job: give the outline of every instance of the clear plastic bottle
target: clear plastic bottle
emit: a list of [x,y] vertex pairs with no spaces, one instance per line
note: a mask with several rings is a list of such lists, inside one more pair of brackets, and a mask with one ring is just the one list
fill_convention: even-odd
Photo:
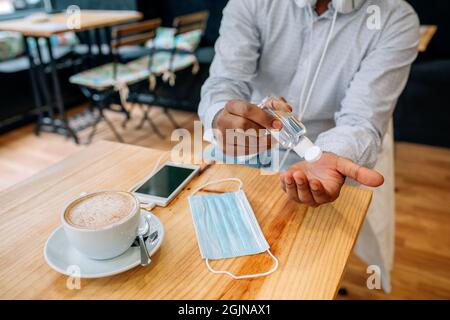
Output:
[[263,110],[274,117],[282,123],[282,130],[270,130],[270,134],[280,143],[280,145],[289,150],[292,150],[309,162],[314,162],[320,159],[322,153],[321,149],[309,140],[306,136],[306,128],[303,124],[293,113],[273,108],[269,101],[277,100],[278,98],[270,96],[264,99],[259,105]]

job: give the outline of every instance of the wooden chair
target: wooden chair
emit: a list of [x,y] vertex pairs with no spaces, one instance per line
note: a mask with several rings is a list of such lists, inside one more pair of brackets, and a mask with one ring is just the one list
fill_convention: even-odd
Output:
[[179,16],[174,18],[173,23],[173,27],[177,29],[177,34],[180,34],[195,30],[202,30],[203,33],[206,28],[207,22],[209,15],[209,11],[201,11],[195,13]]
[[201,11],[195,13],[179,16],[174,18],[173,22],[173,26],[176,30],[175,34],[172,54],[171,58],[170,69],[171,71],[173,68],[173,62],[176,55],[182,53],[191,54],[194,52],[186,52],[177,48],[176,37],[177,36],[191,32],[196,30],[200,30],[202,36],[204,33],[207,25],[207,21],[209,17],[209,11]]
[[[140,82],[148,80],[152,75],[153,49],[149,48],[145,53],[148,55],[147,64],[144,68],[141,64],[136,65],[132,62],[125,64],[121,63],[118,52],[121,47],[136,45],[143,45],[156,36],[156,30],[161,24],[161,19],[150,20],[122,26],[113,29],[112,34],[111,48],[112,62],[82,72],[72,76],[69,82],[79,85],[83,93],[91,100],[91,104],[87,112],[92,114],[95,109],[98,114],[91,123],[84,124],[85,127],[94,127],[87,142],[90,143],[96,131],[98,123],[104,119],[119,141],[124,141],[111,122],[104,116],[104,110],[118,104],[121,110],[126,116],[123,127],[130,118],[130,115],[126,108],[126,100],[128,93],[128,87]],[[160,132],[154,127],[156,133],[160,135]]]
[[[195,52],[188,51],[184,51],[177,48],[176,37],[180,35],[188,33],[193,31],[200,30],[203,37],[209,16],[209,11],[205,10],[206,11],[202,11],[184,15],[175,17],[173,21],[173,26],[176,30],[174,38],[174,43],[171,57],[169,70],[173,72],[175,67],[173,66],[176,55],[184,54],[191,55]],[[169,112],[168,108],[164,108],[164,112],[171,122],[174,127],[178,128],[179,126],[173,118]],[[197,70],[194,70],[194,73],[197,73],[199,66],[196,66]]]
[[[184,50],[178,46],[177,40],[180,35],[195,31],[200,31],[199,39],[203,35],[206,27],[209,14],[208,10],[176,17],[174,19],[172,25],[175,31],[173,37],[173,43],[170,49],[157,48],[156,54],[160,64],[165,65],[166,70],[161,74],[164,82],[168,82],[171,86],[175,86],[175,73],[186,68],[188,66],[193,66],[193,73],[197,73],[199,66],[194,52],[196,47],[191,50]],[[171,97],[167,97],[159,96],[154,93],[142,90],[139,92],[134,92],[129,101],[140,105],[144,109],[144,115],[138,128],[142,127],[143,123],[149,119],[149,113],[152,105],[157,105],[163,107],[164,113],[174,127],[179,129],[180,125],[175,120],[169,112],[169,108],[180,106],[184,106],[190,103]],[[160,74],[162,68],[156,68],[155,73]]]

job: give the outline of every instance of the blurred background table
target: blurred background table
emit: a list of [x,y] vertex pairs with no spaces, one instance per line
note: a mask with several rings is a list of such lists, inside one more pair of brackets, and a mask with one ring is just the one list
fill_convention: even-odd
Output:
[[65,13],[48,14],[49,20],[44,22],[34,22],[28,18],[24,18],[12,20],[8,20],[0,22],[0,31],[8,31],[19,32],[25,36],[40,37],[49,37],[56,34],[72,31],[80,32],[83,31],[111,26],[138,20],[142,18],[142,14],[136,11],[116,10],[80,10],[80,27],[75,29],[67,23],[69,16]]
[[[95,30],[95,40],[92,33],[87,33],[88,47],[87,55],[91,56],[93,42],[95,42],[101,57],[103,50],[101,30],[107,43],[105,57],[111,57],[111,27],[117,25],[138,20],[143,17],[142,13],[136,11],[114,10],[79,10],[79,25],[71,26],[68,22],[68,14],[62,13],[48,14],[48,20],[43,22],[33,22],[27,17],[13,20],[9,20],[0,22],[0,31],[18,32],[23,35],[25,43],[25,50],[28,56],[30,66],[29,70],[34,99],[38,117],[36,129],[38,135],[40,131],[55,132],[73,138],[75,142],[80,143],[75,129],[70,126],[64,105],[60,82],[58,76],[58,70],[50,37],[67,32],[85,32],[91,30]],[[48,87],[46,78],[45,61],[39,41],[40,37],[45,39],[45,47],[48,55],[53,91]],[[33,42],[37,56],[33,55]],[[59,114],[54,114],[55,109]]]

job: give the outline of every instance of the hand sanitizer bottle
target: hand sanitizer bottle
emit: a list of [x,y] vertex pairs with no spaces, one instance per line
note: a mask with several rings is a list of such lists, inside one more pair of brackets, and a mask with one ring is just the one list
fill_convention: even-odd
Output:
[[320,147],[314,145],[314,143],[306,137],[306,128],[297,118],[293,113],[273,108],[269,102],[278,98],[270,97],[266,97],[259,105],[263,110],[274,117],[282,123],[282,130],[270,130],[270,133],[285,149],[292,150],[307,161],[311,163],[320,160],[322,153]]

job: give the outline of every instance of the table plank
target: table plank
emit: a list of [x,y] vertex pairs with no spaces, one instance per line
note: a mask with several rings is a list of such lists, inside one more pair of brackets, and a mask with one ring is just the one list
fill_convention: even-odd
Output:
[[[344,186],[341,196],[336,202],[314,209],[288,201],[280,188],[277,175],[261,175],[259,170],[241,166],[218,164],[211,166],[189,184],[167,208],[154,208],[154,213],[160,218],[165,227],[166,237],[152,264],[146,268],[138,267],[119,275],[101,279],[82,279],[80,290],[69,290],[66,286],[67,277],[52,270],[44,261],[43,250],[47,238],[60,223],[60,213],[68,202],[80,193],[106,189],[128,190],[149,173],[161,155],[161,151],[109,142],[99,142],[70,157],[29,179],[0,193],[0,298],[51,299],[57,298],[142,299],[332,299],[336,294],[345,266],[365,217],[372,195],[370,190]],[[273,253],[279,258],[280,266],[277,272],[267,277],[254,279],[234,280],[224,275],[215,275],[208,272],[199,252],[187,199],[194,188],[208,181],[226,177],[238,177],[243,180],[246,193]],[[267,254],[211,262],[215,268],[225,268],[238,274],[261,272],[270,268],[272,263]],[[214,187],[222,191],[230,190],[231,185]]]
[[79,32],[91,29],[101,28],[139,20],[143,17],[142,13],[136,11],[116,10],[80,10],[80,29],[73,30],[67,27],[67,17],[66,13],[49,14],[50,19],[46,22],[34,23],[25,18],[10,20],[0,22],[0,31],[11,31],[18,32],[26,36],[43,37],[47,37],[64,32],[73,31]]

